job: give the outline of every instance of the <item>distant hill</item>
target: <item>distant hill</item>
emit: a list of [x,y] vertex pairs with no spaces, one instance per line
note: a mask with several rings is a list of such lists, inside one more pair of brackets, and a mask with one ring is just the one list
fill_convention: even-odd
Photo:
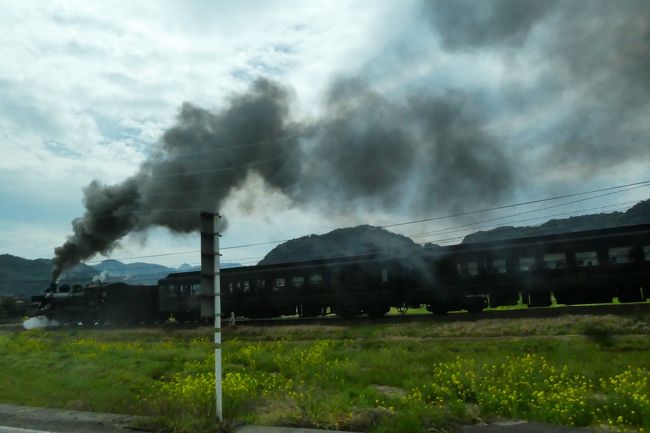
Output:
[[[170,273],[200,270],[200,266],[192,266],[188,264],[183,264],[177,268],[154,264],[139,262],[126,264],[117,260],[105,260],[95,265],[81,264],[65,272],[60,279],[60,283],[80,284],[84,285],[96,279],[106,282],[125,282],[129,284],[155,284]],[[42,293],[50,283],[50,278],[53,267],[51,260],[47,259],[39,259],[31,260],[3,253],[0,257],[0,295],[29,296]],[[222,268],[242,266],[238,263],[223,262]]]
[[[286,242],[277,246],[264,257],[258,264],[268,264],[379,253],[394,255],[408,254],[419,251],[421,247],[409,238],[377,227],[364,225],[356,227],[339,229],[322,235],[309,235]],[[579,216],[563,219],[554,219],[537,226],[512,227],[506,226],[486,231],[479,231],[464,237],[463,243],[480,242],[629,225],[650,223],[650,199],[637,204],[625,212],[617,212]],[[170,273],[200,270],[200,267],[184,264],[176,268],[142,262],[126,264],[116,260],[106,260],[93,266],[81,264],[63,274],[61,281],[84,284],[97,277],[109,281],[124,281],[131,284],[153,284]],[[49,259],[30,260],[3,253],[0,257],[0,295],[28,296],[42,293],[49,283],[53,265]],[[222,263],[222,268],[242,266],[238,263],[227,263]],[[437,245],[427,244],[425,249],[437,249]]]
[[173,272],[179,271],[175,268],[167,267],[162,265],[139,262],[126,264],[117,260],[105,260],[100,263],[92,266],[100,272],[99,278],[104,281],[122,281],[131,284],[156,284],[157,281]]
[[[142,284],[151,285],[155,284],[170,273],[196,271],[200,270],[200,266],[194,266],[187,264],[183,264],[176,268],[155,264],[140,262],[126,264],[116,260],[106,260],[92,267],[100,271],[99,278],[107,282],[121,281],[130,284]],[[221,264],[222,268],[242,266],[238,263],[233,263],[225,262]]]
[[504,226],[486,231],[478,231],[465,237],[461,243],[482,242],[552,234],[630,225],[650,223],[650,200],[644,200],[624,212],[613,212],[578,216],[562,219],[553,219],[537,226],[526,226],[520,227]]
[[[51,260],[45,259],[41,259],[31,260],[3,253],[0,257],[0,294],[20,296],[29,296],[35,294],[42,293],[49,284],[53,266]],[[87,265],[81,264],[72,269],[65,272],[62,276],[61,281],[75,283],[83,283],[89,281],[100,272],[99,271]]]
[[402,254],[408,254],[419,250],[420,246],[407,237],[390,232],[384,229],[367,225],[362,225],[357,227],[338,229],[322,235],[311,235],[288,241],[275,247],[258,264],[268,264],[330,258],[378,253],[384,253],[393,255]]

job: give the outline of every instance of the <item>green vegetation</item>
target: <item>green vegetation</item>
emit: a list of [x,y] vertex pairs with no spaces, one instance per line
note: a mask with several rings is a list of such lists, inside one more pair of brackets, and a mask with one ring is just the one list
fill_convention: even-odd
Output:
[[407,255],[421,253],[421,247],[408,237],[381,228],[368,225],[360,225],[360,226],[337,229],[321,235],[310,235],[287,241],[274,247],[258,264],[263,265],[276,263],[293,262],[308,260],[315,260],[327,258],[337,258],[371,254],[384,253],[391,255]]
[[551,219],[540,225],[528,226],[501,226],[494,229],[478,231],[467,236],[463,239],[463,243],[496,241],[500,240],[552,234],[613,227],[620,227],[638,224],[646,224],[650,222],[650,199],[640,202],[623,212],[619,211],[584,215],[558,219]]
[[[224,412],[229,419],[241,422],[335,428],[356,431],[391,432],[438,431],[455,425],[504,418],[527,419],[570,425],[607,425],[622,431],[650,432],[650,343],[647,319],[604,316],[435,323],[429,322],[351,326],[280,326],[263,328],[243,326],[224,330]],[[0,402],[150,415],[155,428],[166,431],[189,432],[214,431],[213,361],[210,329],[186,330],[70,330],[56,331],[0,332]]]

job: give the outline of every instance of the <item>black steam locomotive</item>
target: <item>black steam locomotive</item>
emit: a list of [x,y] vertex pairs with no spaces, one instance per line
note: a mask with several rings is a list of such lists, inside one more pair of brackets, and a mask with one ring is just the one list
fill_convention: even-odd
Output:
[[[457,310],[479,312],[486,307],[509,306],[522,302],[531,307],[549,306],[554,298],[560,304],[610,303],[616,296],[620,302],[643,302],[650,295],[650,224],[631,226],[423,249],[420,253],[393,257],[382,254],[223,269],[221,273],[222,311],[224,315],[250,318],[277,317],[285,315],[318,316],[332,313],[345,318],[360,316],[382,317],[392,308],[425,307],[435,315]],[[135,323],[164,321],[172,317],[178,321],[211,320],[213,294],[201,292],[200,272],[171,273],[155,286],[134,286],[119,284],[80,286],[55,288],[39,298],[36,314],[63,321],[88,323],[123,322]]]

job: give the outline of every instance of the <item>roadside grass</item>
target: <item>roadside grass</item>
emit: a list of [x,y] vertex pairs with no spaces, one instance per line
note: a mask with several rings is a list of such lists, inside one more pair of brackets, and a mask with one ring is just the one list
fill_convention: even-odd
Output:
[[[576,317],[444,323],[369,324],[338,326],[277,326],[265,328],[241,327],[224,330],[224,409],[226,418],[240,422],[379,432],[420,432],[453,429],[456,425],[504,418],[527,419],[567,425],[605,426],[622,431],[650,432],[650,330],[642,318],[580,316]],[[211,432],[220,430],[214,421],[213,347],[209,328],[191,330],[149,329],[121,330],[77,330],[0,332],[0,402],[147,415],[153,420],[149,427],[168,432]]]
[[527,337],[533,335],[544,336],[608,334],[624,335],[631,334],[650,334],[650,314],[634,316],[600,315],[596,316],[582,315],[564,315],[556,317],[539,318],[492,319],[477,315],[474,321],[455,321],[433,322],[422,321],[386,324],[379,323],[367,324],[361,319],[357,324],[295,325],[255,326],[250,324],[233,328],[224,328],[224,335],[243,339],[266,340],[289,339],[295,340],[330,339],[382,338],[387,339],[422,338],[496,337],[504,336],[517,337]]

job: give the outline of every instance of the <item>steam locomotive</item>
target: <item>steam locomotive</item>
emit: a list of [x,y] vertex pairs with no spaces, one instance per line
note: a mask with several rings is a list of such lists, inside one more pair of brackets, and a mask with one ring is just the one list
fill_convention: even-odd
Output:
[[[650,224],[629,226],[424,249],[416,254],[393,256],[379,254],[223,269],[221,273],[222,314],[251,318],[289,316],[313,317],[332,313],[345,318],[365,315],[375,318],[382,317],[393,307],[400,309],[424,306],[435,315],[457,310],[479,312],[486,307],[510,306],[522,302],[531,307],[551,306],[554,297],[557,304],[610,303],[616,296],[620,302],[644,302],[650,296]],[[53,287],[42,296],[35,298],[37,308],[35,314],[65,322],[100,323],[143,323],[162,322],[172,317],[178,321],[196,322],[210,319],[213,294],[201,292],[200,272],[172,273],[153,286],[118,284]]]

